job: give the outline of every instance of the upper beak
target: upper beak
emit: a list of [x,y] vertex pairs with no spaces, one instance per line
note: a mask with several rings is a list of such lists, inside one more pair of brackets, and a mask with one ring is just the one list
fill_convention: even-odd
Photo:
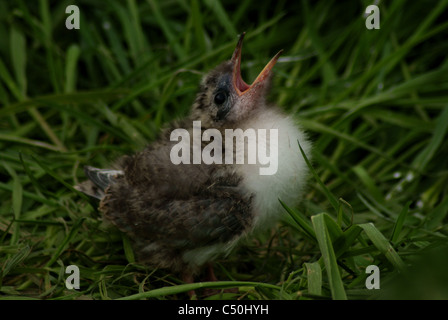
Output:
[[263,82],[269,75],[271,70],[284,50],[280,50],[269,62],[260,73],[251,85],[249,85],[242,79],[241,74],[240,65],[241,67],[241,56],[243,40],[245,35],[245,31],[240,37],[237,45],[234,52],[231,60],[233,64],[233,76],[232,74],[234,88],[239,96],[240,96],[246,93],[253,87],[258,83]]

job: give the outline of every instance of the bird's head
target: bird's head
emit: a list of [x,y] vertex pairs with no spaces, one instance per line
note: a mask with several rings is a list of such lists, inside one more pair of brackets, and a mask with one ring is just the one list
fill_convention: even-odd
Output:
[[237,45],[231,59],[221,64],[207,74],[203,79],[193,109],[193,115],[197,119],[214,127],[227,126],[231,126],[249,117],[257,109],[263,108],[271,79],[271,70],[276,63],[282,51],[278,52],[269,62],[260,73],[253,83],[249,85],[242,79],[240,67],[241,67],[241,56],[243,40],[245,32],[240,37]]

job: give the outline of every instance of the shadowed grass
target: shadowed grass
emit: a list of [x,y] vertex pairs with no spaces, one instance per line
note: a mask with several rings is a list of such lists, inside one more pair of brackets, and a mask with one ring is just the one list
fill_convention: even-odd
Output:
[[[65,29],[65,9],[71,1],[20,1],[0,2],[0,244],[0,299],[188,299],[187,291],[195,289],[202,300],[204,289],[239,288],[239,293],[219,293],[207,299],[326,299],[425,298],[424,292],[435,292],[434,297],[448,299],[448,290],[443,281],[448,263],[439,253],[447,244],[448,186],[448,23],[443,19],[448,7],[448,0],[423,2],[398,0],[380,3],[380,30],[366,30],[364,11],[371,1],[336,2],[208,1],[77,1],[81,14],[80,30]],[[184,284],[177,275],[137,264],[128,239],[102,221],[96,202],[75,191],[72,186],[84,179],[82,169],[85,164],[106,168],[117,156],[137,150],[155,138],[162,124],[187,114],[203,74],[231,55],[239,32],[247,31],[242,62],[243,76],[249,83],[278,50],[285,49],[275,68],[270,100],[295,116],[314,142],[309,188],[299,208],[279,201],[286,211],[282,222],[273,231],[247,239],[233,254],[216,262],[219,282]],[[376,264],[381,272],[381,290],[366,290],[366,266]],[[80,290],[67,290],[65,267],[72,264],[80,266]],[[421,259],[428,259],[432,265],[422,266]],[[412,273],[421,271],[414,284]]]

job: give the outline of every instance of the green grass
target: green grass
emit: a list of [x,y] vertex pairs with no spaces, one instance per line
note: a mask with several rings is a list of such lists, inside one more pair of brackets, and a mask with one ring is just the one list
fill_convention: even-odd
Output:
[[[225,293],[207,299],[317,299],[448,298],[447,274],[448,204],[448,42],[447,1],[381,1],[381,30],[366,30],[362,14],[371,1],[292,1],[136,1],[75,1],[81,12],[81,30],[65,29],[65,8],[74,1],[0,1],[0,299],[185,299],[187,291],[196,289],[200,300],[203,288],[239,288],[239,294]],[[221,282],[183,284],[178,275],[137,264],[128,240],[103,222],[94,202],[71,187],[83,179],[82,165],[105,167],[119,155],[136,151],[155,138],[161,125],[188,112],[203,73],[230,57],[240,32],[247,32],[243,54],[243,76],[250,82],[277,51],[284,48],[284,54],[275,69],[271,100],[297,117],[314,143],[309,188],[299,208],[284,202],[285,220],[270,232],[245,241],[232,255],[217,262],[216,273]],[[72,291],[65,288],[65,267],[72,264],[80,266],[81,289]],[[365,268],[374,263],[381,271],[381,290],[367,290]]]

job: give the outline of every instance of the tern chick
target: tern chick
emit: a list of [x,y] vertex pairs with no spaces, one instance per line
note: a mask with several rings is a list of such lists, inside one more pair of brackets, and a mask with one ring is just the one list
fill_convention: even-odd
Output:
[[[191,279],[205,265],[220,255],[228,254],[240,239],[260,229],[272,227],[283,211],[278,199],[295,206],[303,193],[307,175],[307,166],[299,150],[298,141],[308,157],[311,145],[293,117],[287,115],[278,107],[267,102],[266,97],[269,90],[273,68],[281,52],[274,56],[251,85],[247,84],[241,77],[241,52],[244,35],[242,33],[231,59],[220,64],[202,79],[199,90],[188,117],[175,122],[162,131],[158,139],[136,154],[122,157],[109,169],[99,169],[88,166],[84,170],[88,180],[76,186],[78,190],[100,200],[99,209],[107,220],[113,223],[133,241],[135,251],[139,260],[144,263],[183,274],[186,279]],[[267,134],[259,134],[257,143],[265,148],[268,155],[277,157],[277,167],[275,173],[262,175],[259,169],[266,165],[259,161],[250,164],[250,143],[254,143],[253,138],[244,138],[243,147],[246,151],[242,162],[192,163],[174,164],[170,156],[178,140],[172,142],[171,133],[177,128],[183,128],[192,136],[194,128],[193,122],[201,122],[201,130],[216,129],[225,136],[227,129],[253,130],[257,132],[276,132],[277,140],[270,139]],[[227,152],[225,142],[221,141],[222,157]],[[238,151],[237,146],[232,150],[234,157]],[[191,145],[191,141],[185,140],[184,144]],[[203,140],[201,148],[208,144]]]

